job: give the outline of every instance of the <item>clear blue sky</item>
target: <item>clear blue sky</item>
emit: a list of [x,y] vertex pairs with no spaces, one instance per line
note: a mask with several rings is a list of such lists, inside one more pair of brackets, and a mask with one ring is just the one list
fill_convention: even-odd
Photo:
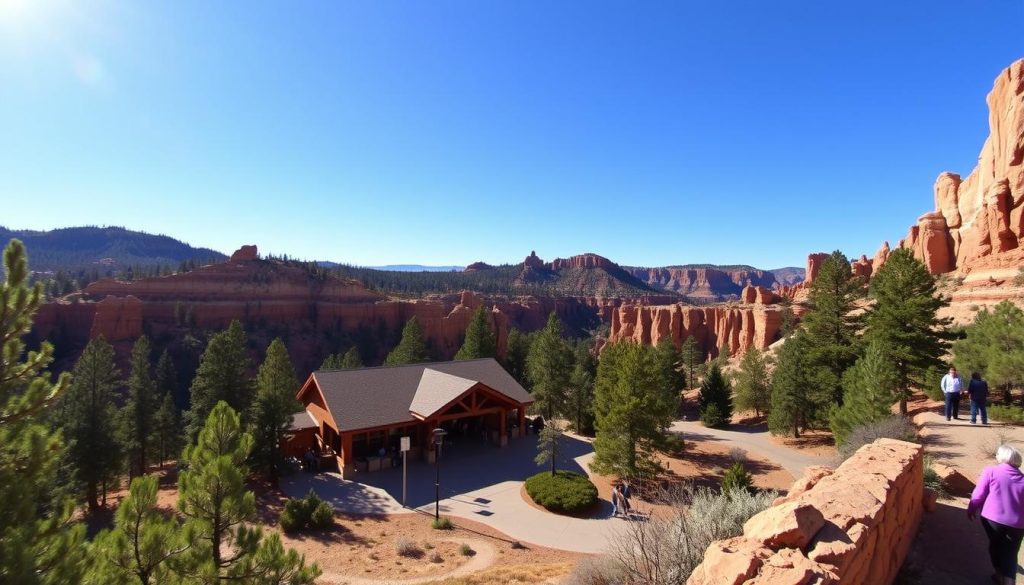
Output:
[[89,224],[116,225],[165,234],[227,252],[246,242],[266,252],[363,264],[517,262],[534,248],[545,259],[593,250],[623,264],[746,263],[764,267],[804,264],[807,252],[840,248],[850,256],[874,252],[882,240],[898,241],[918,215],[933,208],[932,184],[940,171],[970,172],[988,130],[985,97],[999,71],[1024,54],[1024,3],[1019,0],[658,2],[586,1],[133,2],[49,0],[0,0],[0,225],[37,229]]

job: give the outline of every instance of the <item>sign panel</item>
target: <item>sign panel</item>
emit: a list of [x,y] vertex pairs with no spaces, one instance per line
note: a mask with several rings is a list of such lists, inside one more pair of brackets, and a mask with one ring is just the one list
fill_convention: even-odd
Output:
[[411,442],[410,437],[406,436],[400,437],[400,451],[405,452],[409,451],[411,447]]

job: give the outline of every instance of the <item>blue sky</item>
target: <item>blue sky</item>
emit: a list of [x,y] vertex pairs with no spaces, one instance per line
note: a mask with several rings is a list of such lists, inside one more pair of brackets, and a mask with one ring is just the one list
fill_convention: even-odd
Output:
[[168,235],[227,252],[247,242],[266,252],[360,264],[518,262],[532,249],[545,259],[593,250],[622,264],[745,263],[763,267],[804,264],[807,252],[839,248],[851,256],[874,252],[884,238],[895,244],[918,215],[933,207],[932,184],[940,171],[970,172],[987,132],[986,96],[997,73],[1024,54],[1024,2],[1014,0],[810,2],[433,1],[427,2],[135,2],[47,0],[0,0],[0,225],[40,229],[86,224],[119,225]]

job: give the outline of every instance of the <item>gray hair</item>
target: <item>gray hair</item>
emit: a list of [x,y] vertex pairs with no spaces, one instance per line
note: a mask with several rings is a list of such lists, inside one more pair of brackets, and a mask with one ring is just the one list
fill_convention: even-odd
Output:
[[1022,456],[1020,452],[1012,446],[1007,444],[1003,444],[997,449],[996,456],[996,461],[1001,464],[1006,463],[1018,468],[1022,466]]

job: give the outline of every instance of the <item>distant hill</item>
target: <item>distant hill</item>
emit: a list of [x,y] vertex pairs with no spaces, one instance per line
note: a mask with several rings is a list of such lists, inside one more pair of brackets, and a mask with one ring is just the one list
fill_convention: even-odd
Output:
[[388,265],[367,267],[372,269],[381,270],[403,272],[451,272],[455,271],[460,272],[465,268],[462,266],[432,266],[413,264],[399,264],[397,265]]
[[780,285],[791,286],[803,282],[806,276],[805,274],[806,269],[802,267],[784,267],[782,268],[767,270],[775,275],[775,279]]
[[64,228],[48,231],[12,230],[0,225],[0,245],[5,245],[12,237],[23,241],[28,251],[30,269],[35,272],[89,272],[96,271],[101,274],[118,274],[127,268],[168,266],[176,268],[183,262],[205,263],[212,261],[222,261],[228,258],[224,254],[207,248],[196,248],[170,237],[129,230],[121,227],[80,227]]

